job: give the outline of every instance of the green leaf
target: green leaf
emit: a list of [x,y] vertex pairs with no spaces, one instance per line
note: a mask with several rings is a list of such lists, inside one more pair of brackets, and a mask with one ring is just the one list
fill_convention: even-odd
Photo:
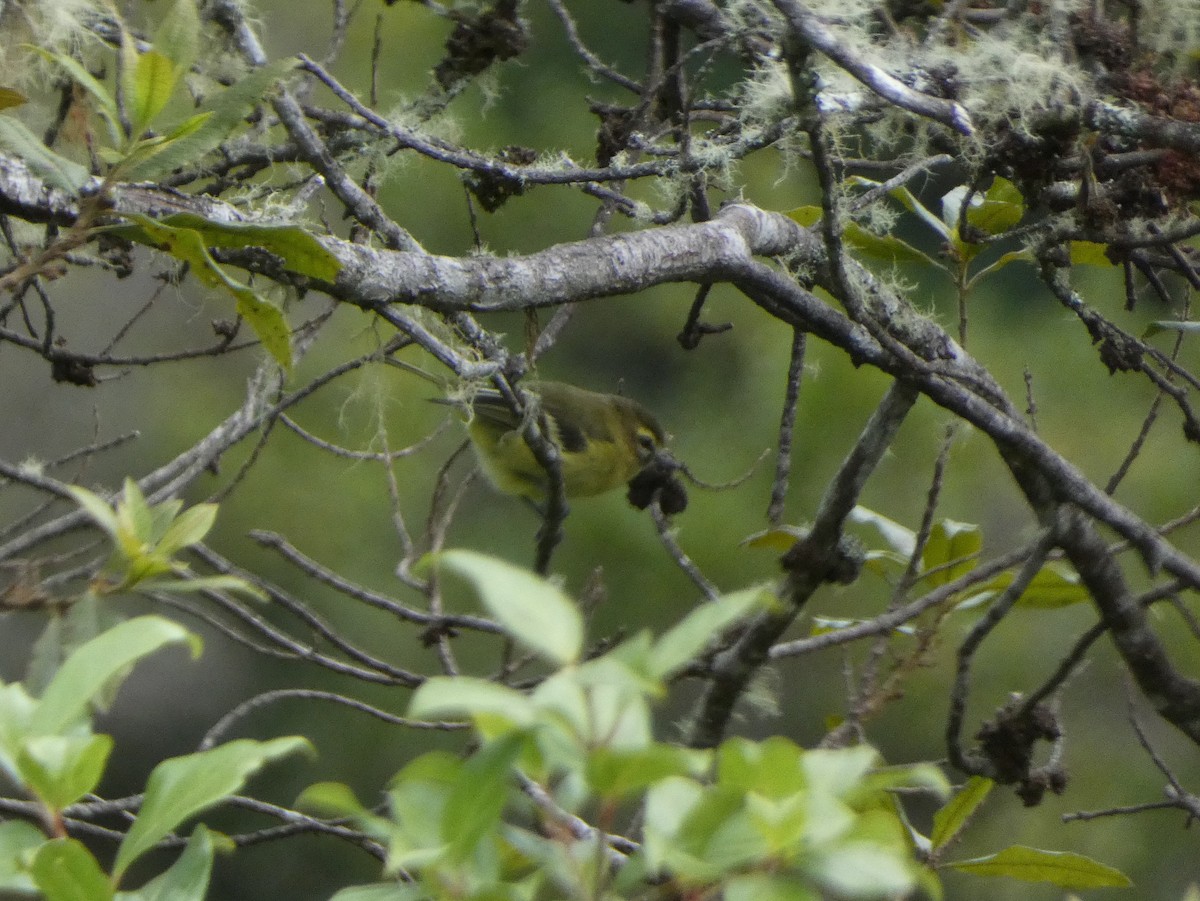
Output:
[[18,766],[25,783],[51,810],[60,811],[96,788],[102,776],[113,746],[113,739],[106,735],[74,735],[70,736],[48,735],[31,737],[23,743],[18,756]]
[[435,677],[426,680],[415,692],[410,702],[408,714],[412,718],[432,719],[461,717],[503,719],[519,729],[533,724],[537,711],[527,696],[514,689],[486,680],[469,677]]
[[736,875],[725,881],[721,897],[725,901],[821,901],[821,894],[795,877],[782,874],[751,873],[742,875]]
[[720,785],[743,794],[755,793],[767,798],[779,799],[801,792],[805,785],[801,761],[805,752],[793,741],[782,736],[773,736],[760,742],[738,737],[732,738],[722,743],[717,752],[718,780]]
[[554,584],[530,572],[498,559],[467,550],[450,550],[434,555],[433,561],[436,566],[469,580],[475,587],[485,607],[517,641],[544,657],[558,664],[576,663],[582,650],[584,634],[582,617],[576,605]]
[[165,557],[171,557],[181,550],[199,543],[209,531],[214,523],[218,508],[216,504],[198,504],[185,511],[172,521],[157,544],[156,550]]
[[153,592],[160,592],[172,594],[191,594],[209,591],[231,592],[237,593],[256,601],[267,601],[268,597],[265,592],[240,577],[225,575],[194,577],[181,573],[176,578],[168,581],[153,579],[140,582],[137,586],[138,590],[144,593]]
[[982,876],[1004,876],[1027,882],[1047,882],[1066,889],[1086,889],[1106,887],[1130,887],[1133,883],[1120,871],[1084,856],[1068,852],[1052,852],[1021,846],[1012,846],[993,855],[945,864],[949,868]]
[[200,20],[194,0],[176,0],[154,34],[153,45],[156,50],[172,61],[178,76],[182,76],[192,67],[199,53],[200,37]]
[[841,749],[827,749],[819,748],[804,752],[801,758],[801,767],[811,786],[819,786],[821,790],[839,798],[844,798],[859,791],[867,774],[880,763],[878,752],[870,746],[860,745]]
[[59,734],[71,727],[83,716],[91,700],[122,681],[133,663],[168,644],[188,642],[194,656],[198,656],[201,645],[200,639],[172,621],[156,616],[142,616],[122,623],[92,639],[73,652],[56,674],[43,694],[33,715],[30,728],[34,734],[47,735]]
[[211,113],[201,126],[178,138],[153,156],[127,168],[124,176],[131,181],[154,180],[181,167],[197,165],[205,155],[219,146],[263,100],[273,85],[296,67],[298,61],[292,59],[275,62],[251,72],[206,102],[207,112]]
[[523,732],[513,732],[487,744],[467,760],[460,777],[453,786],[447,799],[442,822],[442,837],[448,846],[449,859],[460,863],[470,857],[479,843],[490,833],[494,833],[507,802],[512,784],[514,765],[528,738]]
[[974,288],[977,283],[988,275],[1004,267],[1013,262],[1021,261],[1032,262],[1036,259],[1033,249],[1026,248],[1024,249],[1005,253],[994,262],[976,272],[969,280],[967,286],[968,291]]
[[809,228],[821,219],[823,212],[820,206],[806,205],[786,212],[784,214],[803,227]]
[[208,890],[214,857],[214,847],[213,834],[202,824],[195,828],[182,854],[167,870],[140,888],[137,893],[137,901],[204,901]]
[[226,247],[231,248],[260,247],[281,258],[289,271],[326,281],[334,280],[342,268],[341,263],[315,236],[300,227],[292,225],[265,225],[257,223],[211,221],[195,213],[175,213],[160,221],[173,227],[190,228],[200,233],[207,247]]
[[851,522],[872,527],[892,550],[903,556],[905,560],[911,557],[916,547],[916,533],[883,515],[862,506],[855,506],[852,511],[849,518]]
[[709,755],[697,757],[694,751],[671,745],[656,743],[640,749],[627,750],[598,746],[588,752],[586,775],[588,783],[596,794],[606,800],[618,800],[643,791],[650,786],[668,777],[689,775],[694,771],[696,763]]
[[290,331],[282,311],[274,304],[258,295],[248,286],[232,278],[210,256],[200,233],[193,229],[173,227],[140,214],[126,213],[124,217],[138,224],[136,228],[122,228],[114,230],[123,236],[146,243],[189,264],[194,274],[206,285],[223,289],[235,298],[237,311],[250,325],[265,348],[285,370],[290,369],[292,358]]
[[174,63],[157,50],[151,49],[137,56],[132,83],[132,93],[128,100],[134,136],[139,136],[163,110],[174,92],[179,73]]
[[869,842],[848,842],[836,846],[818,856],[806,869],[838,897],[859,898],[888,898],[906,895],[916,884],[916,868],[894,848]]
[[950,242],[954,239],[953,222],[949,225],[922,204],[911,192],[907,187],[901,186],[890,191],[889,195],[900,202],[907,209],[915,214],[944,241]]
[[690,662],[713,641],[719,637],[733,624],[748,617],[751,613],[766,609],[777,601],[770,589],[759,587],[744,590],[723,596],[694,610],[657,640],[650,658],[651,674],[660,679],[667,679]]
[[1024,215],[1025,207],[1024,199],[1020,192],[1012,182],[997,175],[983,197],[981,203],[974,204],[968,209],[967,220],[971,225],[990,236],[998,235],[1016,226]]
[[150,545],[156,540],[155,527],[155,515],[135,481],[127,477],[124,482],[121,499],[116,506],[117,519],[120,526],[118,530],[118,540],[131,558],[145,545]]
[[114,543],[118,543],[121,524],[114,509],[108,502],[98,495],[84,488],[73,485],[67,485],[67,490],[81,508],[110,538]]
[[0,148],[13,154],[25,162],[31,170],[55,186],[72,195],[78,195],[82,187],[88,182],[90,175],[86,168],[73,161],[61,156],[48,148],[21,122],[8,116],[0,116]]
[[748,536],[740,542],[741,546],[768,550],[780,553],[784,553],[791,549],[796,543],[808,534],[808,530],[801,527],[789,525],[784,525],[771,529],[754,533]]
[[994,784],[992,780],[982,777],[974,776],[934,815],[931,842],[933,849],[940,849],[955,838],[986,799]]
[[[1017,601],[1018,606],[1037,609],[1055,609],[1090,602],[1090,595],[1077,574],[1067,563],[1053,561],[1040,568]],[[958,609],[966,609],[989,601],[1011,584],[1015,577],[1014,571],[1005,571],[983,584],[979,589],[960,604]]]
[[845,242],[863,254],[892,264],[901,263],[913,263],[938,269],[945,269],[944,265],[936,261],[915,247],[892,234],[879,235],[854,222],[847,222],[844,231]]
[[970,571],[977,565],[979,555],[982,549],[982,533],[978,525],[946,519],[934,524],[922,555],[923,571],[929,574],[924,578],[930,585],[936,587],[948,583]]
[[46,841],[46,836],[36,827],[30,823],[16,820],[0,822],[0,891],[9,890],[16,893],[33,895],[36,890],[24,862],[32,857],[34,851]]
[[365,813],[366,809],[350,787],[342,783],[323,782],[312,785],[305,789],[297,799],[294,805],[301,809],[314,811],[324,816],[347,817],[356,817]]
[[[894,235],[880,235],[867,229],[855,222],[846,222],[843,232],[846,243],[866,255],[892,263],[905,262],[945,269],[943,265],[916,248]],[[803,206],[784,213],[805,228],[811,227],[819,221],[824,213],[819,206]],[[878,183],[862,180],[858,183],[874,186]]]
[[47,842],[39,848],[33,860],[31,871],[36,886],[43,894],[45,901],[109,901],[113,896],[113,888],[108,878],[95,859],[79,841],[72,839],[54,839]]
[[166,760],[157,765],[148,778],[143,802],[137,817],[121,843],[113,869],[114,878],[118,879],[133,862],[189,817],[202,811],[241,789],[247,779],[268,763],[278,758],[312,748],[306,739],[294,736],[265,741],[236,740],[207,751]]
[[868,792],[880,793],[906,789],[919,789],[925,793],[943,799],[949,798],[951,794],[951,785],[941,768],[935,764],[919,762],[910,764],[886,766],[877,768],[870,773],[864,783],[864,789]]
[[1071,241],[1070,246],[1070,260],[1073,265],[1089,265],[1112,268],[1116,265],[1107,255],[1107,245],[1093,242],[1081,241]]

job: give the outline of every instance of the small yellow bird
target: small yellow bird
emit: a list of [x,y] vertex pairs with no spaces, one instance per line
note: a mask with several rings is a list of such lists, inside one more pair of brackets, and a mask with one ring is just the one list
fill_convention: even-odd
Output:
[[[642,405],[626,397],[594,392],[559,382],[541,381],[521,384],[536,399],[537,409],[544,417],[550,438],[559,448],[565,495],[570,498],[596,496],[628,483],[659,455],[668,437],[661,425]],[[539,501],[547,498],[549,478],[545,468],[537,461],[521,433],[521,422],[500,392],[485,388],[462,404],[470,410],[467,429],[481,465],[489,480],[501,491]]]

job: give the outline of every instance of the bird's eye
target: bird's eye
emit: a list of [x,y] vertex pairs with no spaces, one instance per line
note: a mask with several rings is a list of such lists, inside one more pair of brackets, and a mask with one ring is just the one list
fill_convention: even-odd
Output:
[[638,430],[636,438],[640,450],[644,456],[652,455],[657,448],[657,439],[651,432],[644,430]]

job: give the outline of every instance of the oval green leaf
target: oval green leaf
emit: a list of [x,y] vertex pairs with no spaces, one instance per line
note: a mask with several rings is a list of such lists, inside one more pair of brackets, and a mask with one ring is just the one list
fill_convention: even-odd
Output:
[[451,550],[435,555],[435,566],[467,579],[474,585],[482,603],[512,637],[531,650],[560,665],[576,662],[581,654],[584,636],[583,619],[576,605],[558,588],[550,582],[528,571],[487,555],[465,550]]

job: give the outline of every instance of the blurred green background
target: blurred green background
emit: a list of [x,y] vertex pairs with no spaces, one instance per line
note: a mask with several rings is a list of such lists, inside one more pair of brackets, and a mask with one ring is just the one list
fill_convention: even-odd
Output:
[[[694,290],[678,285],[580,305],[562,341],[540,362],[540,375],[635,397],[660,414],[680,457],[703,479],[720,482],[743,475],[775,443],[792,334],[726,286],[714,289],[705,316],[734,326],[686,353],[677,342]],[[353,581],[413,602],[393,574],[401,552],[381,468],[328,455],[279,427],[222,507],[212,544],[235,561],[286,586],[355,641],[411,669],[433,665],[416,632],[309,581],[246,537],[252,528],[279,531],[304,552]],[[984,855],[1013,843],[1084,853],[1124,870],[1137,884],[1128,897],[1175,900],[1198,874],[1193,836],[1179,813],[1152,813],[1062,825],[1061,813],[1157,800],[1164,782],[1128,727],[1130,690],[1109,646],[1102,642],[1064,695],[1070,789],[1031,810],[999,788],[953,856]],[[0,355],[0,453],[7,459],[52,459],[81,445],[136,429],[141,437],[69,474],[82,484],[116,485],[185,449],[237,406],[256,355],[120,372],[93,390],[54,383],[42,361],[6,348]],[[987,281],[971,299],[970,349],[1019,400],[1031,384],[1042,436],[1102,485],[1123,458],[1154,396],[1146,381],[1105,371],[1081,326],[1018,263]],[[238,701],[273,687],[325,687],[403,713],[408,692],[362,685],[298,663],[275,663],[191,622],[209,637],[200,662],[166,654],[139,669],[102,725],[118,738],[107,794],[134,792],[160,757],[190,751],[209,726]],[[535,39],[529,54],[468,90],[432,128],[478,148],[519,144],[592,160],[596,125],[581,98],[626,99],[582,76],[551,13],[535,2],[527,8]],[[606,597],[593,614],[593,636],[665,626],[696,604],[699,594],[662,551],[648,517],[617,495],[574,504],[553,569],[577,595],[601,572]],[[255,793],[286,804],[315,780],[345,780],[368,800],[429,740],[317,701],[288,701],[243,721],[239,735],[309,735],[320,756],[278,765],[254,785]],[[804,523],[888,383],[879,373],[852,368],[842,353],[810,340],[802,390],[788,522]],[[426,401],[432,387],[408,374],[376,367],[335,381],[293,412],[300,425],[339,445],[377,449],[381,421],[392,450],[420,441],[447,413]],[[740,544],[765,526],[773,456],[736,490],[691,490],[691,507],[675,521],[678,541],[712,581],[726,591],[776,577],[775,556]],[[378,875],[370,858],[331,839],[297,838],[243,850],[220,864],[213,899],[325,899],[339,886]],[[968,730],[1015,692],[1035,687],[1094,618],[1090,607],[1053,611],[1016,611],[978,655]],[[989,442],[963,428],[951,454],[940,514],[982,526],[988,555],[1014,548],[1032,536],[1031,518]],[[854,647],[775,666],[762,679],[777,701],[777,712],[748,711],[735,727],[752,736],[782,733],[810,746],[845,706],[845,673],[864,653]],[[940,758],[954,650],[977,613],[954,615],[928,661],[868,733],[890,762]],[[462,186],[455,172],[423,160],[394,158],[379,198],[386,209],[433,253],[470,254],[475,242]],[[922,399],[867,488],[863,504],[916,529],[949,415]],[[539,188],[478,219],[480,238],[492,253],[526,252],[586,236],[597,202],[567,188]],[[1117,497],[1154,522],[1193,507],[1198,459],[1182,440],[1179,417],[1165,410]],[[417,3],[382,8],[382,110],[422,92],[450,27]],[[126,283],[77,272],[53,287],[60,323],[72,346],[91,347],[142,305],[157,286],[149,265]],[[529,508],[478,483],[469,489],[448,541],[530,564],[538,521]],[[141,320],[124,350],[189,346],[207,339],[210,320],[230,315],[226,302],[186,284]],[[605,1],[575,5],[581,33],[598,56],[635,74],[644,59],[644,9]],[[817,201],[809,174],[767,150],[737,166],[729,195],[778,211]],[[301,51],[320,58],[330,30],[327,3],[263,2],[257,4],[265,42],[273,57]],[[387,338],[386,329],[358,310],[341,309],[293,376],[295,386]],[[395,468],[407,527],[420,536],[437,469],[463,439],[456,424]],[[1079,287],[1089,302],[1135,335],[1151,320],[1175,316],[1150,299],[1126,314],[1116,273],[1081,269]],[[850,587],[823,590],[793,633],[806,634],[811,615],[867,616],[881,609],[889,586],[869,574]],[[904,281],[914,305],[952,330],[958,318],[950,282],[937,272],[881,272]],[[1196,749],[1157,723],[1138,698],[1133,703],[1158,751],[1188,787],[1200,781]],[[1042,900],[1063,897],[1055,888],[950,876],[947,898]],[[366,4],[334,73],[365,96],[375,7]],[[0,676],[17,679],[40,619],[26,614],[4,619]],[[192,488],[189,503],[225,488],[251,456],[250,440]],[[1173,613],[1158,619],[1181,664],[1196,658],[1195,645]],[[663,711],[664,735],[675,735],[695,690],[684,684]],[[484,320],[519,351],[525,326],[519,316]],[[495,647],[463,643],[462,658],[485,672],[496,660]],[[293,323],[322,310],[324,299],[291,301]],[[902,224],[903,236],[934,254],[938,248],[911,222]],[[665,208],[671,199],[636,185],[633,194]],[[220,813],[213,826],[245,829],[245,821]],[[449,593],[456,609],[473,609],[465,591]],[[737,75],[718,66],[709,79],[717,86]],[[1190,530],[1176,539],[1189,552],[1200,550]],[[329,201],[313,213],[336,221],[338,209]],[[0,513],[10,517],[19,500],[6,495]],[[432,369],[434,363],[409,350],[404,357]]]

